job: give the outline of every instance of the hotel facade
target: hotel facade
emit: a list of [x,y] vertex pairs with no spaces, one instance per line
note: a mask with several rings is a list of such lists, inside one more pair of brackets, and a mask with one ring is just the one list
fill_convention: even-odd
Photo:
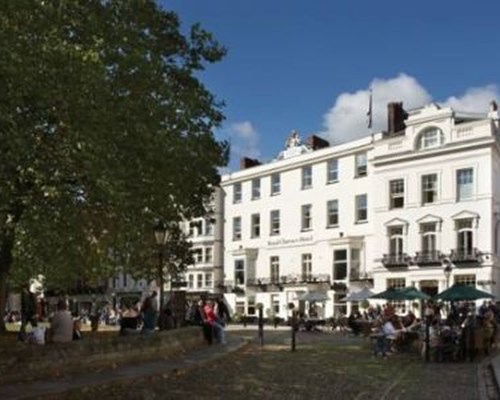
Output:
[[[257,303],[262,303],[266,316],[288,317],[290,302],[301,312],[314,311],[322,319],[350,311],[353,305],[345,300],[346,295],[367,286],[376,292],[392,287],[414,286],[432,295],[459,281],[500,296],[499,260],[500,247],[500,170],[499,117],[496,104],[492,102],[489,112],[482,114],[465,113],[431,104],[417,110],[405,111],[400,103],[388,104],[388,129],[347,143],[332,145],[314,135],[303,142],[295,132],[290,135],[282,152],[271,162],[262,165],[257,160],[242,159],[241,170],[222,177],[219,211],[225,222],[220,227],[217,250],[221,272],[210,283],[222,291],[233,310],[240,314],[255,315]],[[400,312],[406,306],[399,303]],[[306,299],[318,299],[315,303]]]

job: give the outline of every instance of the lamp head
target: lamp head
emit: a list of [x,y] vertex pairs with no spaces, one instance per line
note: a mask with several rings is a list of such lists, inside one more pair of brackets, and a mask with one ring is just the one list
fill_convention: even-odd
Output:
[[447,279],[448,278],[449,278],[451,274],[452,270],[452,268],[451,264],[447,264],[444,269],[444,273]]
[[153,227],[156,242],[159,246],[165,244],[166,240],[166,238],[167,228],[165,224],[161,219],[157,219]]

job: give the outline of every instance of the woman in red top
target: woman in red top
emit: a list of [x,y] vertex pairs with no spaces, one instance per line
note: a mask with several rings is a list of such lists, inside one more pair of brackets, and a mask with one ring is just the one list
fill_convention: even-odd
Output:
[[207,302],[203,309],[205,315],[206,321],[211,325],[214,332],[217,343],[226,344],[225,337],[224,327],[223,327],[215,313],[214,306],[214,302],[211,300],[207,300]]

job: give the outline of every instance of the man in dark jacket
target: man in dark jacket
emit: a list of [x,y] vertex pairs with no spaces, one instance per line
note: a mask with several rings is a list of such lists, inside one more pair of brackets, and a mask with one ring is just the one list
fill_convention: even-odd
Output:
[[228,323],[231,319],[229,311],[227,306],[222,296],[219,296],[215,301],[216,304],[215,307],[216,314],[220,321],[224,325]]
[[30,287],[31,286],[27,285],[23,287],[21,295],[21,325],[18,338],[19,340],[24,341],[26,334],[26,327],[29,322],[33,326],[37,324],[36,303],[36,295],[30,291]]

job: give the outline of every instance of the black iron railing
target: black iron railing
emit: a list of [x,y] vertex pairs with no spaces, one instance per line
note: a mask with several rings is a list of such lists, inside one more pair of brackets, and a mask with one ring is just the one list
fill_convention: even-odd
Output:
[[382,260],[382,264],[386,267],[400,267],[407,266],[411,263],[411,258],[408,254],[404,253],[394,253],[392,254],[384,254]]
[[443,254],[439,251],[436,250],[432,251],[416,252],[416,254],[414,260],[416,264],[421,265],[437,265],[441,264],[443,258]]
[[481,252],[476,248],[459,248],[451,250],[450,258],[453,263],[477,263],[481,262]]

